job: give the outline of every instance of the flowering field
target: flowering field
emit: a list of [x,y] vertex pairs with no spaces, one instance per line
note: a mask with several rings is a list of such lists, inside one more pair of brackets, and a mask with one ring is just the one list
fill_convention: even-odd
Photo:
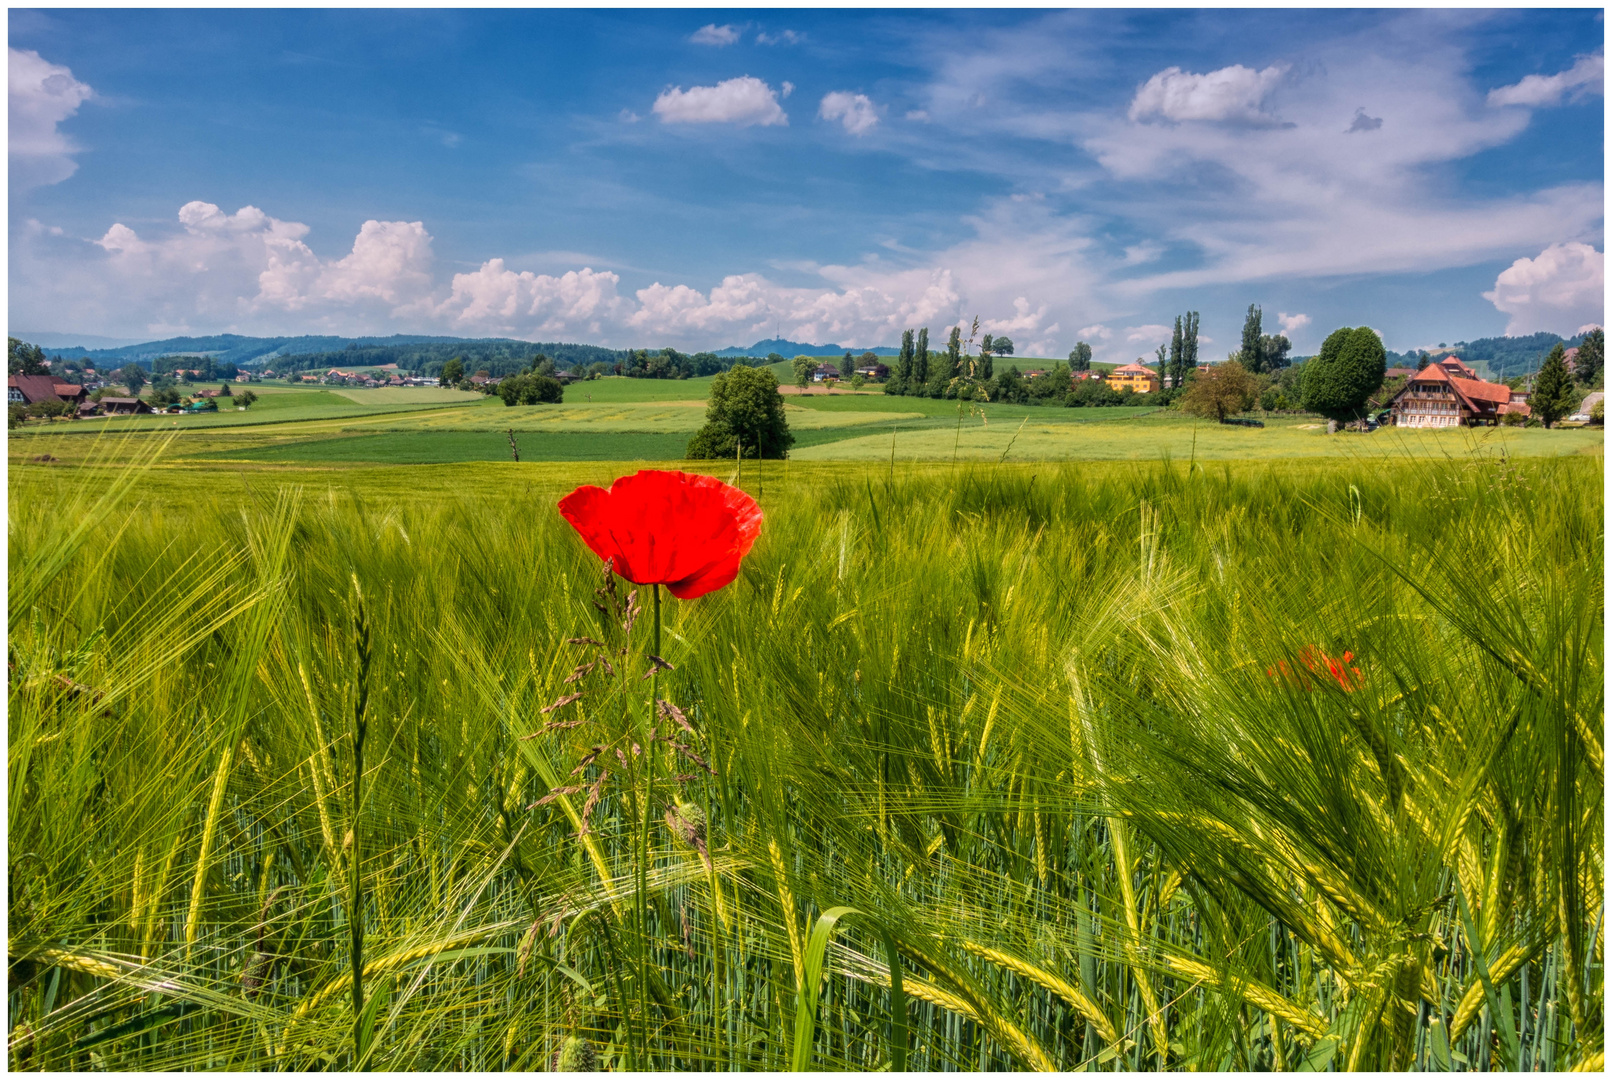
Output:
[[[1603,1051],[1603,537],[1600,457],[1459,460],[1105,465],[779,466],[738,478],[763,515],[752,549],[747,496],[634,494],[601,529],[597,495],[557,508],[571,489],[632,472],[603,464],[403,469],[254,471],[229,479],[187,469],[13,465],[9,496],[9,1062],[13,1069],[1436,1069],[1596,1069]],[[646,583],[610,578],[590,542]]]

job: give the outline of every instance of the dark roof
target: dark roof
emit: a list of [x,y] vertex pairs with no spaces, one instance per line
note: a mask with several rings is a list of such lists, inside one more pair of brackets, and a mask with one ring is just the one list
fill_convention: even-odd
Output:
[[31,404],[58,398],[55,388],[55,379],[47,375],[16,375],[8,377],[8,388],[17,388],[27,403]]

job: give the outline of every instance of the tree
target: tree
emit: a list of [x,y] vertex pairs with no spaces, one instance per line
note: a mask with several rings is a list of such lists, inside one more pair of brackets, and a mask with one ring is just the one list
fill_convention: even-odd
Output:
[[995,340],[992,334],[986,333],[981,341],[980,352],[982,356],[991,355],[995,352]]
[[1262,308],[1251,303],[1248,308],[1242,333],[1241,360],[1246,370],[1256,374],[1264,372],[1263,355],[1261,348],[1262,334]]
[[1604,332],[1602,328],[1596,327],[1585,334],[1578,351],[1575,374],[1578,380],[1586,386],[1594,386],[1601,378],[1604,366]]
[[841,360],[838,366],[841,377],[848,380],[855,372],[856,362],[851,351],[846,351]]
[[138,364],[131,362],[120,369],[112,381],[127,386],[131,396],[137,396],[147,380],[144,370]]
[[963,361],[960,327],[952,326],[945,353],[935,356],[930,365],[927,395],[934,398],[945,398],[953,379],[961,374]]
[[1181,379],[1177,381],[1177,386],[1181,385],[1181,380],[1191,377],[1195,373],[1198,361],[1198,332],[1200,319],[1198,311],[1190,311],[1184,315],[1183,328],[1183,347],[1182,368],[1180,373]]
[[15,338],[8,337],[8,375],[42,375],[48,373],[43,351],[39,346],[25,343]]
[[792,368],[795,386],[804,390],[810,383],[816,364],[814,358],[804,355],[797,355],[792,362]]
[[219,389],[219,396],[226,397],[233,397],[233,392],[231,386],[226,383],[221,383]]
[[1161,376],[1172,388],[1180,386],[1184,351],[1183,318],[1179,315],[1175,317],[1167,364],[1161,364]]
[[1002,356],[1010,356],[1014,355],[1016,346],[1010,338],[1004,336],[1000,336],[995,339],[993,351],[995,355]]
[[462,359],[456,356],[446,361],[441,371],[441,383],[445,386],[457,385],[465,376],[465,367]]
[[1236,361],[1229,361],[1211,367],[1197,376],[1181,398],[1181,408],[1189,414],[1222,423],[1229,416],[1248,409],[1256,400],[1257,382],[1243,365]]
[[913,376],[908,382],[907,393],[921,395],[929,377],[930,357],[928,345],[928,328],[924,327],[919,332],[915,347]]
[[241,408],[249,408],[258,398],[254,391],[247,389],[235,399],[235,404]]
[[1382,383],[1386,367],[1386,354],[1382,341],[1370,327],[1339,328],[1327,337],[1318,354],[1304,363],[1301,404],[1304,409],[1341,423],[1361,419],[1366,402]]
[[913,330],[908,329],[903,332],[894,376],[885,383],[886,394],[905,394],[914,374],[915,351]]
[[1069,355],[1069,366],[1072,372],[1084,372],[1089,370],[1092,358],[1092,349],[1087,342],[1079,341]]
[[1260,342],[1260,350],[1262,362],[1262,371],[1267,374],[1289,366],[1288,354],[1292,347],[1290,341],[1283,335],[1262,335]]
[[1566,368],[1564,350],[1559,341],[1552,349],[1540,370],[1528,402],[1532,416],[1540,420],[1546,428],[1550,428],[1562,417],[1573,411],[1575,393],[1571,378]]
[[553,376],[533,373],[506,377],[501,380],[495,391],[507,406],[563,403],[564,386]]
[[737,449],[746,457],[783,458],[795,440],[789,429],[776,377],[770,368],[735,367],[726,373],[716,376],[711,387],[706,424],[690,441],[685,454],[691,459],[732,457]]

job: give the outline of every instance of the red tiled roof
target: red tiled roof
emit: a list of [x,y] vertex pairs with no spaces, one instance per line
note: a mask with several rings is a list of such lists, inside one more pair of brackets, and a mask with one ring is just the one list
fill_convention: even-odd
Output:
[[1465,396],[1475,401],[1483,401],[1498,405],[1510,403],[1512,393],[1510,388],[1504,385],[1479,380],[1456,378],[1448,380]]
[[1115,368],[1111,374],[1117,375],[1122,373],[1132,375],[1138,374],[1151,375],[1157,375],[1152,370],[1134,362]]

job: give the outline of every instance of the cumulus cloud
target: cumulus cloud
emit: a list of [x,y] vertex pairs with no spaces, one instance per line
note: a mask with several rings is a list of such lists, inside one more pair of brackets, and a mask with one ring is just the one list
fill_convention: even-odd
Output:
[[556,276],[510,271],[501,257],[487,260],[477,271],[453,275],[450,297],[435,308],[435,313],[446,318],[451,328],[473,332],[509,335],[571,332],[602,333],[606,321],[615,318],[626,302],[617,294],[618,274],[586,268]]
[[1054,331],[1056,324],[1048,326],[1044,323],[1048,312],[1048,305],[1043,303],[1033,312],[1028,297],[1020,296],[1013,300],[1014,316],[1006,318],[987,318],[982,321],[982,327],[989,333],[1012,333],[1035,334]]
[[1579,57],[1572,68],[1550,76],[1528,75],[1515,84],[1491,90],[1487,97],[1488,104],[1495,107],[1512,106],[1542,107],[1559,104],[1565,96],[1570,100],[1579,100],[1587,96],[1603,93],[1604,65],[1604,53],[1598,53]]
[[736,43],[739,39],[739,30],[731,24],[720,25],[708,24],[695,31],[690,37],[690,42],[721,47]]
[[758,32],[756,39],[757,43],[765,45],[782,44],[796,44],[805,39],[804,35],[795,31],[786,29],[777,34],[769,34],[765,32]]
[[786,80],[781,83],[781,97],[786,99],[791,95],[796,86],[791,82]]
[[1380,130],[1383,122],[1381,118],[1368,116],[1363,107],[1358,107],[1349,128],[1345,129],[1345,133],[1353,133]]
[[1494,289],[1481,295],[1510,317],[1505,334],[1518,335],[1541,331],[1569,333],[1586,324],[1601,325],[1604,308],[1604,253],[1580,241],[1552,244],[1534,258],[1519,258],[1498,275]]
[[1302,313],[1290,315],[1284,312],[1278,312],[1278,319],[1281,331],[1285,335],[1291,337],[1310,324],[1312,320],[1309,315]]
[[779,103],[777,92],[761,79],[746,75],[721,82],[713,86],[695,86],[685,91],[679,86],[664,91],[654,100],[653,111],[664,123],[732,123],[741,126],[787,126],[787,117]]
[[71,155],[79,149],[59,128],[60,123],[75,115],[80,105],[94,96],[91,87],[75,79],[69,68],[44,60],[37,51],[9,48],[9,174],[12,187],[21,189],[57,183],[70,177],[78,166]]
[[1112,337],[1113,331],[1108,327],[1102,324],[1095,324],[1078,330],[1077,334],[1079,338],[1084,339],[1094,338],[1100,341],[1107,341]]
[[1135,122],[1156,118],[1172,121],[1232,121],[1250,124],[1271,124],[1276,119],[1264,110],[1264,99],[1279,82],[1287,68],[1275,65],[1258,71],[1238,64],[1203,74],[1187,72],[1173,66],[1157,73],[1139,88],[1129,108],[1128,117]]
[[854,94],[848,91],[835,91],[824,96],[820,103],[819,116],[824,120],[841,122],[848,133],[857,136],[864,135],[878,124],[878,111],[870,99],[864,94]]

